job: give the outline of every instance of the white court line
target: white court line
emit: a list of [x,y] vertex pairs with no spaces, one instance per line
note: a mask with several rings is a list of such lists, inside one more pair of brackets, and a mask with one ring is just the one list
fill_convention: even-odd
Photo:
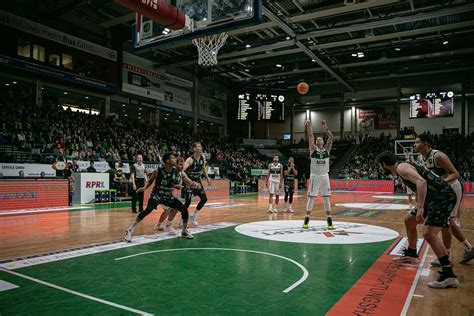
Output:
[[406,195],[399,196],[395,195],[376,195],[371,197],[373,197],[373,198],[390,199],[397,199],[408,200],[408,196]]
[[151,316],[153,314],[142,311],[122,305],[115,303],[111,302],[98,298],[82,293],[62,287],[54,284],[37,279],[20,273],[8,270],[9,269],[0,268],[1,271],[23,278],[43,285],[62,291],[92,300],[103,304],[108,305],[124,310],[135,313],[141,315]]
[[430,248],[428,244],[427,247],[420,263],[414,280],[412,284],[412,286],[410,290],[400,315],[405,316],[411,303],[416,287],[421,275],[422,269],[424,265],[428,252]]
[[303,272],[303,276],[299,280],[289,287],[282,291],[285,293],[288,293],[302,283],[308,278],[309,274],[308,270],[302,265],[296,261],[289,258],[274,254],[270,253],[251,250],[242,249],[222,248],[178,248],[174,249],[169,249],[144,252],[136,254],[118,258],[114,259],[117,261],[134,257],[153,253],[170,252],[174,251],[203,250],[217,250],[228,251],[245,252],[261,254],[275,257],[286,260],[294,264],[300,268]]

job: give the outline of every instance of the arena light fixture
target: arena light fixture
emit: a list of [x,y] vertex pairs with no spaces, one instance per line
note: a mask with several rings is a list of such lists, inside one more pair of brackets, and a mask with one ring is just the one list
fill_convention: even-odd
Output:
[[276,67],[281,68],[283,66],[280,64],[276,64]]
[[290,37],[288,36],[287,35],[286,40],[290,40]]
[[445,41],[441,44],[446,45],[450,42],[446,40],[447,41]]
[[248,44],[244,47],[249,48],[251,48],[251,46],[252,45]]
[[5,83],[5,86],[10,86],[10,84],[9,83]]
[[357,53],[352,53],[351,56],[353,57],[357,57]]
[[65,92],[62,94],[67,95],[68,95],[68,92]]
[[17,82],[15,81],[13,81],[13,84],[17,84]]
[[122,103],[122,107],[125,107],[127,105],[123,104]]
[[87,96],[85,96],[85,99],[89,99],[89,97]]
[[400,51],[402,49],[398,47],[397,48],[396,46],[395,51]]

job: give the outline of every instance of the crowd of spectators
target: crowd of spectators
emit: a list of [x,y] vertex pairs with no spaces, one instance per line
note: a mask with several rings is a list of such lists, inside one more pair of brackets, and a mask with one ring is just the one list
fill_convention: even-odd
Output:
[[106,118],[101,115],[90,115],[71,111],[49,102],[41,108],[29,105],[8,103],[0,108],[0,131],[5,143],[13,144],[22,150],[35,150],[40,152],[42,156],[57,159],[73,159],[91,161],[103,160],[110,161],[132,161],[137,154],[142,154],[145,161],[159,163],[164,152],[172,151],[179,156],[189,157],[192,153],[191,144],[197,141],[202,143],[206,155],[211,164],[225,168],[236,174],[250,168],[259,168],[266,165],[265,158],[260,156],[253,148],[240,148],[236,140],[220,138],[215,135],[194,135],[189,127],[181,125],[177,126],[151,127],[133,122],[116,119],[113,115]]
[[359,134],[359,145],[348,160],[346,160],[345,164],[341,169],[340,176],[347,179],[356,179],[379,180],[387,178],[378,169],[375,163],[375,159],[378,153],[380,153],[386,150],[393,150],[393,140],[391,134],[387,135],[387,136],[382,132],[378,138],[367,135]]

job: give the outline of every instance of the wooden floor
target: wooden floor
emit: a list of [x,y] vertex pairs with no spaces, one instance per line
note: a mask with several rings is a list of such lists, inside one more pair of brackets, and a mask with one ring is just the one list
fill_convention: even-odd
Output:
[[[135,217],[128,208],[111,208],[106,206],[101,209],[92,208],[87,210],[8,216],[0,216],[1,241],[0,246],[0,260],[11,259],[122,239],[126,228],[134,221]],[[423,266],[429,270],[429,276],[420,278],[407,315],[474,315],[474,260],[467,265],[455,264],[454,269],[461,284],[458,289],[435,290],[427,287],[427,282],[435,278],[438,270],[429,269],[429,262],[435,258],[431,249]],[[280,212],[276,215],[267,214],[268,202],[266,198],[253,196],[233,198],[225,201],[210,201],[238,203],[242,205],[219,208],[204,208],[199,218],[200,224],[214,223],[223,221],[244,223],[264,220],[303,219],[306,200],[305,195],[295,198],[294,204],[295,214],[282,214],[283,205],[280,204]],[[406,210],[388,210],[374,218],[348,217],[334,216],[335,220],[357,222],[386,227],[405,235],[403,221]],[[372,197],[378,194],[335,193],[331,199],[333,213],[349,208],[335,206],[336,203],[374,202],[382,199]],[[474,243],[474,214],[473,197],[467,196],[463,202],[462,228],[467,239]],[[153,226],[161,212],[161,208],[148,216],[136,231],[136,235],[156,233]],[[454,238],[452,250],[456,263],[460,260],[463,251],[461,245]],[[325,219],[320,197],[316,202],[312,218]]]

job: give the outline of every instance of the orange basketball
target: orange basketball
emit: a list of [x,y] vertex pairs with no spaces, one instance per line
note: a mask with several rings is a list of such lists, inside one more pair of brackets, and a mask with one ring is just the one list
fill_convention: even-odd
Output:
[[298,93],[303,95],[308,93],[309,89],[309,85],[305,82],[302,82],[297,85],[297,89]]

